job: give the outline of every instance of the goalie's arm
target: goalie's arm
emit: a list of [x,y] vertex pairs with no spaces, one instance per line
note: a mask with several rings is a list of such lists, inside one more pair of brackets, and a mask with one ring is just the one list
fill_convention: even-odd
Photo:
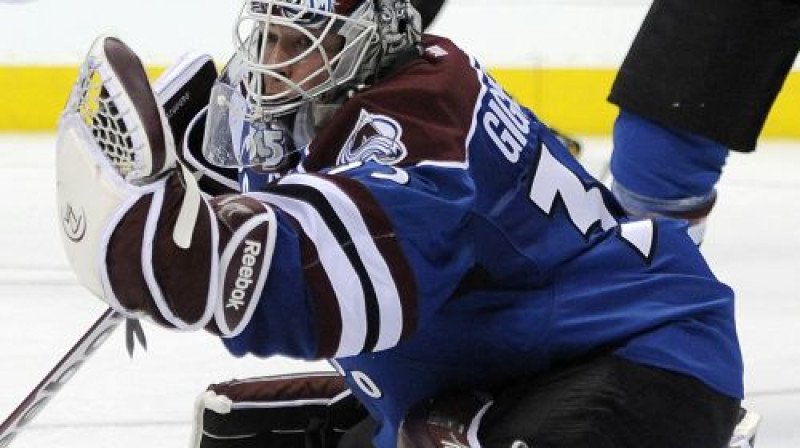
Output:
[[[94,80],[96,88],[77,88],[60,123],[58,146],[58,194],[63,216],[73,220],[65,226],[64,243],[68,258],[84,284],[104,301],[125,314],[148,315],[167,327],[189,330],[205,327],[228,338],[228,348],[237,353],[251,352],[264,356],[279,353],[306,358],[344,357],[391,348],[410,335],[445,302],[471,266],[471,251],[460,230],[469,212],[471,191],[460,170],[446,170],[433,176],[429,170],[402,170],[372,163],[340,174],[305,174],[286,176],[265,193],[208,198],[201,193],[193,176],[175,160],[163,111],[156,103],[138,59],[118,41],[105,39],[94,47],[83,79]],[[123,124],[112,129],[98,129],[110,118],[105,115],[120,115]],[[144,159],[166,161],[136,169]],[[119,65],[120,52],[129,63]],[[143,121],[142,116],[159,117]]]
[[[102,36],[93,46],[59,124],[57,147],[57,190],[66,256],[83,284],[106,303],[126,315],[148,316],[164,326],[186,330],[205,328],[231,338],[241,332],[259,308],[259,324],[248,333],[259,335],[263,354],[281,353],[307,357],[318,357],[314,317],[304,284],[298,237],[284,213],[269,204],[239,194],[210,198],[201,193],[194,176],[176,160],[168,121],[149,84],[144,70],[136,55],[118,39]],[[281,254],[280,263],[273,263],[273,253]],[[270,303],[258,306],[263,297],[270,297]]]
[[275,259],[264,297],[253,318],[260,322],[247,328],[240,336],[226,341],[227,347],[237,354],[251,353],[268,355],[278,335],[270,333],[276,328],[299,331],[281,326],[281,321],[293,314],[308,313],[307,324],[316,341],[314,357],[337,358],[390,349],[407,339],[437,316],[473,265],[474,253],[466,231],[473,192],[462,170],[434,170],[412,167],[405,169],[370,162],[359,166],[340,167],[331,170],[339,174],[294,174],[284,177],[267,187],[266,192],[248,194],[276,208],[279,224]]

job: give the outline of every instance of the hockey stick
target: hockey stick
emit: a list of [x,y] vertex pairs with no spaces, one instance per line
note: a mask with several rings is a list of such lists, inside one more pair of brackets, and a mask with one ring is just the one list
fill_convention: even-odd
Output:
[[[96,321],[92,326],[5,420],[0,427],[0,448],[7,448],[19,432],[45,407],[48,402],[74,374],[92,354],[126,318],[109,307]],[[153,87],[161,105],[168,112],[170,127],[176,142],[181,142],[188,124],[208,101],[212,86],[217,77],[217,72],[211,56],[199,53],[188,53],[180,58],[160,76]],[[132,355],[137,340],[146,350],[146,341],[140,324],[135,319],[127,319],[126,345],[128,353]]]
[[[109,308],[97,320],[93,325],[4,421],[0,427],[0,448],[7,448],[19,432],[45,407],[48,402],[74,374],[92,354],[126,318]],[[189,122],[204,105],[208,104],[211,88],[217,76],[216,68],[210,56],[198,53],[188,53],[178,60],[161,76],[153,87],[161,104],[169,114],[170,127],[177,142],[182,141],[184,132]],[[146,350],[146,341],[140,324],[135,319],[127,319],[126,345],[128,353],[132,355],[137,340]]]
[[28,395],[6,419],[0,426],[0,448],[7,448],[20,430],[24,427],[44,408],[47,403],[75,373],[83,364],[88,357],[102,344],[118,325],[125,320],[124,316],[109,308],[100,317],[92,326]]

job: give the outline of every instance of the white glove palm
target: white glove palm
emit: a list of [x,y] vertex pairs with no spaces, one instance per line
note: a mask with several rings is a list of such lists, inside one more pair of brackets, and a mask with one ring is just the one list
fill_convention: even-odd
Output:
[[[159,106],[140,60],[131,49],[114,36],[100,36],[92,45],[60,120],[57,145],[57,192],[62,224],[64,246],[71,264],[82,283],[97,296],[120,311],[127,310],[120,304],[110,286],[106,266],[106,250],[114,230],[130,208],[144,197],[164,190],[167,179],[176,166],[175,144],[163,108]],[[186,176],[183,200],[173,238],[178,247],[189,248],[195,221],[201,208],[201,195],[192,176]],[[178,326],[184,323],[178,319],[169,319]]]

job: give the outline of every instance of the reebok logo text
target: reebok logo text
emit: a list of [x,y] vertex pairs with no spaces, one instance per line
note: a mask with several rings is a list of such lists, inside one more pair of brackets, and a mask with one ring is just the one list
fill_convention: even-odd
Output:
[[238,275],[234,283],[233,288],[225,306],[227,308],[232,308],[237,311],[246,304],[247,290],[253,285],[254,267],[258,261],[258,257],[262,250],[262,244],[255,241],[249,240],[245,240],[245,245],[241,259]]

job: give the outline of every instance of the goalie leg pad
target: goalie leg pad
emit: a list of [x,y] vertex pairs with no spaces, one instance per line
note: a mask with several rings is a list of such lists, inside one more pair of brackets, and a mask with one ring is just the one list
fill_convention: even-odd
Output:
[[192,434],[191,448],[336,448],[343,433],[367,417],[367,412],[351,394],[342,377],[334,373],[317,373],[236,380],[211,386],[196,400],[196,411]]
[[473,391],[454,391],[419,403],[412,408],[406,416],[400,430],[400,447],[405,448],[444,448],[458,446],[477,448],[481,446],[478,437],[478,429],[484,415],[493,403],[489,395]]

